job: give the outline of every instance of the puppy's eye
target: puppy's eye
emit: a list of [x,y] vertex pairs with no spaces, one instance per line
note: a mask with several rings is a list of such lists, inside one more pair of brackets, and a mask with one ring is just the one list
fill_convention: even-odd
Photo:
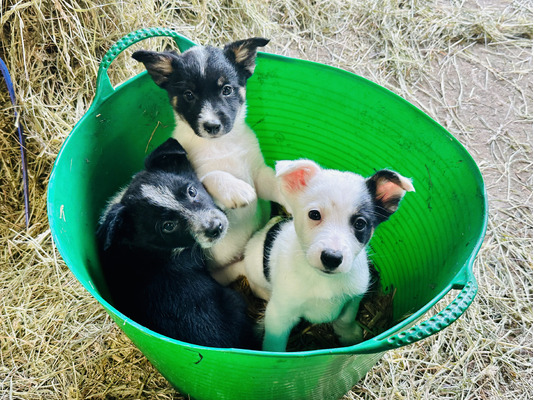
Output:
[[317,210],[313,210],[309,211],[308,215],[310,219],[317,221],[321,220],[321,213]]
[[173,221],[165,221],[162,225],[162,231],[165,233],[170,233],[174,232],[177,229],[178,225]]
[[358,217],[354,222],[354,227],[357,231],[361,231],[365,229],[367,226],[367,221],[362,217]]
[[192,91],[190,90],[186,90],[185,92],[184,90],[183,96],[186,101],[190,102],[194,101],[195,97]]
[[197,195],[197,189],[193,186],[189,186],[187,192],[188,190],[188,194],[191,198],[195,198]]
[[233,92],[233,87],[229,85],[224,85],[222,89],[222,93],[224,96],[228,96],[232,94]]

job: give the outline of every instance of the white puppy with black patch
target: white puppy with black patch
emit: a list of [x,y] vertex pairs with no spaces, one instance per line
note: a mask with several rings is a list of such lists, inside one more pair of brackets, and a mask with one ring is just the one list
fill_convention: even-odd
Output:
[[370,281],[370,275],[366,247],[377,225],[386,220],[396,211],[406,191],[414,191],[411,180],[389,170],[380,170],[368,179],[354,173],[323,169],[311,160],[280,161],[275,165],[281,192],[285,199],[293,218],[284,220],[280,218],[273,218],[265,228],[254,235],[247,246],[243,263],[252,290],[258,297],[268,300],[265,316],[265,335],[262,350],[285,352],[290,330],[303,318],[313,323],[331,322],[343,345],[352,345],[362,340],[363,332],[356,322],[360,300],[367,291]]
[[188,157],[201,181],[218,205],[225,210],[229,221],[229,227],[226,236],[208,250],[212,274],[220,283],[227,284],[237,277],[230,266],[242,258],[244,249],[251,235],[265,224],[269,217],[270,209],[268,204],[258,202],[258,198],[282,203],[282,199],[279,192],[273,170],[265,164],[256,136],[246,123],[246,81],[253,75],[258,47],[265,46],[270,40],[261,38],[251,38],[230,43],[222,49],[209,46],[196,46],[181,54],[170,52],[136,51],[132,56],[144,64],[155,83],[168,92],[170,102],[174,110],[177,125],[173,135],[187,151]]

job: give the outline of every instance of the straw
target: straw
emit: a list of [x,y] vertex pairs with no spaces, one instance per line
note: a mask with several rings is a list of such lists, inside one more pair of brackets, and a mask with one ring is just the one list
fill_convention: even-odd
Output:
[[[91,104],[99,62],[110,46],[127,33],[143,27],[166,26],[201,44],[219,44],[256,35],[272,38],[265,51],[317,61],[352,71],[388,88],[422,109],[445,127],[466,146],[479,165],[486,183],[490,210],[487,236],[474,267],[480,287],[478,297],[463,317],[442,332],[413,345],[390,351],[344,399],[532,399],[532,2],[524,0],[497,1],[467,0],[424,1],[332,0],[131,1],[8,0],[0,3],[0,55],[11,73],[26,134],[31,225],[25,229],[20,150],[13,131],[13,110],[3,81],[0,86],[0,399],[187,399],[176,392],[111,321],[102,308],[76,281],[52,244],[46,216],[46,187],[54,159],[67,135]],[[116,59],[108,72],[115,85],[140,72],[141,67],[125,53]],[[140,48],[163,49],[173,42],[155,39],[135,45],[132,51]],[[452,301],[453,293],[441,301],[431,315]]]

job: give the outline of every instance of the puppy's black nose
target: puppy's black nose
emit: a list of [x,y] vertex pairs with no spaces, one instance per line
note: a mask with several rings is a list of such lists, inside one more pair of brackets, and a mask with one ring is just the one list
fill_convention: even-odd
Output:
[[212,239],[218,238],[224,230],[224,227],[222,223],[218,221],[214,221],[214,222],[210,224],[210,225],[205,231],[206,236]]
[[341,252],[342,251],[324,250],[321,254],[321,261],[323,264],[326,270],[331,271],[335,270],[342,262],[343,260],[343,256]]
[[203,125],[203,126],[205,130],[208,134],[214,134],[212,135],[219,133],[219,132],[221,128],[221,124],[217,122],[205,122]]

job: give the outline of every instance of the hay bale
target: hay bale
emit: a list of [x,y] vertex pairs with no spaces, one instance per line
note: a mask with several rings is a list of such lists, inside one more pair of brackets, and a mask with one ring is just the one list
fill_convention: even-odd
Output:
[[[476,2],[472,1],[319,1],[297,0],[249,1],[245,0],[104,2],[53,0],[0,2],[0,55],[12,73],[22,122],[28,135],[27,143],[32,226],[25,228],[18,147],[10,103],[0,81],[0,397],[19,399],[181,399],[74,278],[52,244],[46,216],[46,186],[55,156],[72,128],[92,101],[99,61],[115,41],[130,31],[148,26],[170,27],[202,44],[216,44],[251,36],[265,36],[273,39],[265,51],[317,61],[356,72],[396,92],[440,122],[469,149],[481,168],[487,187],[491,213],[486,240],[474,265],[480,285],[479,295],[464,317],[444,331],[420,343],[387,353],[382,361],[345,398],[503,398],[532,399],[532,3],[525,0]],[[112,83],[118,84],[141,70],[127,55],[121,55],[109,70]],[[164,48],[169,42],[154,40],[134,47]]]

